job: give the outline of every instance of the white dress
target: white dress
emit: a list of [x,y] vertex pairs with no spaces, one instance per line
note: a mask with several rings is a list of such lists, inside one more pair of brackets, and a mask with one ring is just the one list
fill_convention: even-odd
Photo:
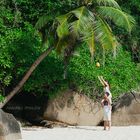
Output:
[[109,105],[105,105],[104,108],[104,116],[103,120],[106,121],[111,121],[111,107]]

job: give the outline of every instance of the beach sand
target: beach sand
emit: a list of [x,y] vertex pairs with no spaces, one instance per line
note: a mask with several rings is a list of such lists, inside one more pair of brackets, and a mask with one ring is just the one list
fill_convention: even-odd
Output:
[[48,128],[22,128],[22,134],[23,140],[140,140],[140,126],[136,126],[118,127],[112,127],[110,131],[105,131],[104,132],[103,127],[82,126],[77,126],[78,127],[55,128],[50,129]]

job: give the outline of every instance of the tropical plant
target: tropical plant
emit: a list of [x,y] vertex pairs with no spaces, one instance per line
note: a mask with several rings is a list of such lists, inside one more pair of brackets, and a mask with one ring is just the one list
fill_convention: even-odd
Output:
[[[53,42],[52,46],[56,46],[54,47],[59,51],[68,46],[71,46],[83,41],[87,43],[90,49],[91,55],[93,56],[97,46],[96,44],[101,47],[103,51],[107,50],[108,49],[113,49],[114,53],[114,57],[116,54],[116,48],[119,44],[112,31],[110,26],[112,22],[118,26],[124,28],[130,33],[135,23],[135,21],[133,17],[122,11],[116,1],[112,0],[97,0],[95,1],[87,0],[85,1],[79,1],[79,5],[84,5],[65,14],[66,15],[61,15],[57,17],[56,16],[55,20],[53,16],[51,19],[49,15],[42,16],[38,21],[36,25],[36,27],[40,32],[42,34],[43,42],[48,41],[48,45],[51,41],[52,43],[52,38],[54,39]],[[52,34],[52,30],[54,30],[54,34]],[[53,37],[55,36],[56,38]]]
[[[23,78],[15,88],[9,94],[5,99],[1,106],[0,107],[2,107],[15,95],[28,79],[32,73],[35,69],[46,56],[54,49],[55,49],[59,52],[63,52],[64,56],[67,58],[71,55],[74,50],[75,46],[80,43],[85,42],[88,44],[92,58],[93,58],[96,47],[97,46],[102,48],[103,52],[107,49],[113,49],[114,51],[114,57],[116,53],[116,48],[119,44],[112,31],[110,26],[112,22],[112,21],[117,25],[124,28],[129,32],[130,32],[135,23],[135,20],[129,15],[123,12],[120,7],[115,0],[83,0],[83,1],[79,1],[77,2],[78,6],[78,8],[66,13],[66,14],[55,17],[51,17],[46,15],[40,18],[36,25],[36,29],[41,33],[42,37],[43,44],[47,44],[47,48],[37,59],[32,65]],[[65,59],[68,61],[70,59]]]
[[[123,47],[119,47],[117,50],[117,54],[116,59],[112,59],[112,55],[108,52],[106,56],[105,66],[103,68],[102,61],[102,56],[101,52],[99,52],[93,63],[90,63],[90,56],[88,52],[88,48],[85,48],[85,45],[82,45],[81,48],[77,48],[76,52],[77,51],[79,55],[74,55],[70,60],[68,72],[68,79],[70,84],[70,88],[71,88],[94,99],[98,99],[100,100],[102,95],[103,89],[102,91],[102,86],[98,79],[98,76],[101,75],[107,80],[109,81],[110,86],[113,97],[113,100],[118,98],[121,94],[127,93],[138,88],[140,84],[140,68],[133,62],[131,58],[131,54],[127,51],[125,51]],[[97,67],[96,64],[97,60],[101,64],[100,67]]]
[[133,61],[137,62],[135,63],[140,63],[140,46],[139,48],[140,44],[140,16],[139,17],[140,9],[140,1],[138,0],[129,0],[125,1],[121,0],[117,0],[119,4],[120,4],[122,9],[128,13],[132,14],[135,19],[137,24],[136,25],[132,32],[131,31],[131,35],[128,35],[128,33],[124,31],[126,30],[120,29],[115,29],[116,37],[117,35],[120,39],[121,37],[121,43],[124,47],[125,49],[130,51]]

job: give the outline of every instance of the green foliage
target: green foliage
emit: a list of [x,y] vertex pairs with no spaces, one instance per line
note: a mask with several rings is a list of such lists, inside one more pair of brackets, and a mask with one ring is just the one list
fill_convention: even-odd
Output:
[[[111,19],[118,25],[127,29],[130,31],[134,22],[133,18],[126,17],[124,12],[119,13],[120,7],[114,0],[77,0],[79,1],[71,0],[37,0],[33,1],[29,0],[14,0],[10,1],[6,0],[0,0],[0,7],[1,10],[0,15],[0,100],[1,102],[8,93],[21,79],[25,73],[36,59],[47,47],[41,48],[41,38],[36,33],[33,27],[39,18],[43,15],[47,14],[46,18],[43,17],[41,20],[43,24],[39,25],[41,29],[47,21],[45,32],[47,36],[53,34],[52,26],[52,20],[57,17],[53,25],[54,29],[57,23],[57,37],[51,36],[49,38],[50,43],[46,44],[49,45],[60,37],[58,46],[65,48],[68,44],[75,45],[77,42],[80,47],[79,41],[84,40],[89,46],[92,57],[96,48],[95,60],[91,63],[89,54],[87,48],[79,48],[80,55],[75,53],[74,57],[71,60],[68,67],[68,79],[63,80],[64,69],[65,71],[63,58],[57,56],[55,52],[46,58],[33,73],[23,88],[23,92],[33,92],[42,95],[48,95],[50,98],[60,94],[59,92],[69,87],[78,90],[78,91],[86,94],[92,98],[98,98],[101,94],[102,88],[97,78],[98,75],[102,75],[110,82],[113,98],[117,98],[120,94],[138,86],[140,79],[139,73],[140,69],[132,61],[129,53],[120,49],[116,59],[112,59],[112,55],[107,51],[105,60],[101,53],[102,49],[109,47],[113,45],[116,46],[117,41],[114,37],[109,25],[114,25],[110,20]],[[130,0],[125,2],[121,0],[117,1],[123,6],[123,10],[135,16],[135,18],[139,25],[140,21],[139,14],[139,6],[140,4],[138,0]],[[130,47],[128,36],[128,34],[125,30],[113,28],[118,36],[119,41],[124,38],[125,47]],[[133,37],[139,45],[139,26],[136,29],[132,34],[134,34],[129,38]],[[100,16],[96,14],[94,16],[90,11],[92,8],[91,1],[96,8],[92,11],[99,12]],[[74,34],[79,40],[76,41],[68,35],[69,31]],[[98,61],[101,63],[101,67],[97,68],[94,64]],[[95,24],[94,28],[92,28],[91,20]],[[114,7],[106,9],[104,6]],[[131,19],[130,26],[127,22]],[[123,18],[126,20],[121,20],[120,14]],[[109,21],[105,19],[109,16]],[[80,7],[82,7],[75,10],[73,9]],[[66,13],[70,13],[68,17]],[[101,19],[104,15],[104,19]],[[121,26],[126,25],[128,26]]]
[[126,0],[128,1],[121,0],[117,0],[117,1],[121,6],[124,11],[131,14],[135,19],[137,24],[136,25],[131,34],[131,35],[127,33],[124,30],[120,29],[122,30],[115,29],[115,32],[118,37],[121,41],[121,42],[126,49],[127,50],[130,52],[133,59],[136,63],[140,63],[140,46],[139,48],[140,44],[140,25],[139,27],[140,23],[140,15],[139,17],[140,9],[140,1],[138,0]]
[[14,6],[16,2],[17,6],[18,10],[22,13],[22,17],[24,21],[27,21],[33,24],[34,26],[35,24],[40,17],[41,16],[42,16],[47,13],[48,16],[49,14],[48,18],[53,18],[51,17],[57,16],[63,13],[63,14],[70,10],[71,9],[72,9],[77,5],[75,0],[61,0],[63,1],[57,0],[34,0],[36,1],[30,0],[14,0],[16,1],[14,4],[14,1],[12,5],[11,5],[14,10]]
[[64,82],[63,77],[63,71],[64,71],[63,67],[63,63],[62,59],[58,58],[55,53],[53,53],[44,60],[38,67],[32,75],[25,85],[25,91],[32,92],[36,92],[36,93],[41,95],[44,94],[48,94],[48,96],[54,96],[52,95],[58,92],[58,91],[66,87],[67,82]]
[[[0,93],[2,93],[2,95],[7,95],[7,89],[9,92],[9,89],[8,88],[17,84],[21,78],[28,69],[30,66],[40,54],[42,52],[40,47],[40,40],[38,36],[34,34],[36,33],[35,32],[33,28],[29,23],[25,23],[24,28],[20,29],[16,28],[12,28],[12,27],[6,30],[3,29],[3,34],[0,35],[0,70],[1,68],[0,75]],[[2,27],[5,26],[4,23]]]
[[[102,75],[103,75],[105,79],[109,81],[111,88],[111,90],[113,95],[113,99],[117,99],[120,94],[125,93],[129,91],[138,87],[140,82],[140,76],[139,74],[140,70],[136,65],[134,62],[132,62],[130,53],[122,50],[122,48],[119,49],[118,52],[116,59],[112,59],[112,54],[108,53],[106,57],[105,64],[105,66],[103,66],[102,54],[100,53],[93,63],[90,60],[90,56],[88,52],[88,50],[83,47],[82,48],[78,48],[77,53],[75,53],[68,66],[68,78],[64,80],[63,77],[64,70],[63,66],[63,62],[62,58],[58,57],[54,52],[45,60],[43,61],[35,71],[27,82],[24,87],[24,91],[30,92],[34,92],[40,95],[48,95],[50,98],[60,94],[60,92],[67,88],[71,88],[85,94],[91,98],[97,99],[101,97],[103,92],[102,87],[97,77],[97,76]],[[100,68],[96,67],[96,61],[100,62],[101,66]]]
[[116,9],[112,7],[100,6],[98,10],[101,15],[107,17],[112,20],[115,24],[121,27],[123,27],[127,30],[129,31],[127,32],[131,32],[132,29],[135,23],[135,22],[134,18],[129,15],[118,9]]
[[1,103],[4,99],[4,96],[0,94],[0,101]]
[[[96,60],[92,63],[90,61],[90,57],[88,54],[88,50],[84,49],[81,50],[79,55],[73,57],[70,64],[69,69],[69,80],[73,82],[73,84],[77,87],[78,91],[82,91],[81,92],[86,94],[91,97],[97,98],[100,97],[100,96],[102,92],[102,88],[97,77],[102,75],[105,79],[109,81],[111,88],[111,90],[113,95],[113,99],[117,98],[120,94],[125,93],[131,90],[131,89],[135,89],[139,85],[140,81],[140,77],[139,72],[140,74],[140,69],[138,68],[134,62],[132,62],[130,53],[122,50],[122,48],[121,47],[118,51],[118,55],[117,55],[116,59],[112,59],[112,56],[109,52],[106,57],[105,66],[102,65],[102,57]],[[101,67],[96,67],[96,61],[101,63]]]
[[[111,29],[111,25],[109,21],[113,22],[117,25],[124,28],[130,33],[132,29],[135,24],[135,21],[133,17],[122,11],[116,1],[112,0],[97,0],[95,1],[87,1],[79,2],[78,6],[73,10],[67,10],[66,14],[63,14],[58,16],[56,15],[53,19],[49,18],[49,14],[46,14],[46,17],[44,16],[39,19],[35,27],[41,33],[43,42],[50,42],[50,38],[54,38],[53,42],[52,42],[51,46],[54,46],[59,52],[62,50],[66,51],[65,50],[70,48],[71,45],[74,49],[77,43],[86,42],[88,45],[90,49],[91,56],[93,57],[96,49],[96,46],[100,47],[104,54],[106,49],[113,49],[114,51],[114,57],[116,54],[116,49],[119,45],[119,44]],[[71,56],[70,52],[67,56]],[[71,52],[73,51],[68,51]]]

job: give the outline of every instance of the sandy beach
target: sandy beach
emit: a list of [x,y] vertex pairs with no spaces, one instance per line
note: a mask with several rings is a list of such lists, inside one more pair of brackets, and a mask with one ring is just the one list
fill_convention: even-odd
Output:
[[22,128],[22,134],[23,140],[140,140],[140,126],[136,126],[118,127],[112,127],[110,131],[105,131],[104,132],[103,127],[82,126],[79,126],[77,127],[57,128],[50,129],[46,128]]

